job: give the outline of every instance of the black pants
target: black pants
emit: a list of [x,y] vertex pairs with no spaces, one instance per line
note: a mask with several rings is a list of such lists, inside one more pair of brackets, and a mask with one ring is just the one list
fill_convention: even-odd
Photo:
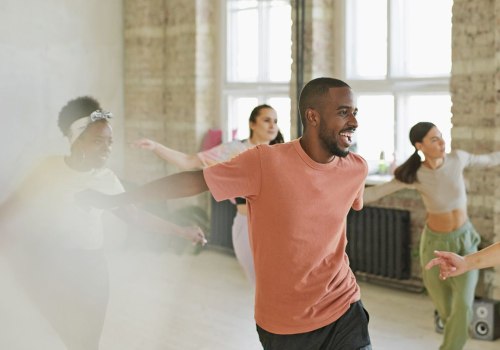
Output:
[[318,329],[305,333],[283,335],[270,333],[261,328],[257,324],[257,330],[259,338],[264,350],[371,350],[371,344],[368,330],[369,314],[364,308],[361,301],[357,301],[351,305],[344,315],[333,323]]

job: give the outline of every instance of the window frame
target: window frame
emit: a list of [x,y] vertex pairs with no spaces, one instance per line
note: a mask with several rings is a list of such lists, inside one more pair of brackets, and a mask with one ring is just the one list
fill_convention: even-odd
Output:
[[[257,98],[259,104],[267,103],[268,99],[277,97],[290,99],[290,86],[292,70],[290,65],[290,80],[281,82],[270,81],[269,66],[265,51],[261,48],[266,48],[269,44],[267,35],[265,34],[268,27],[267,13],[263,8],[263,1],[257,1],[259,16],[259,38],[258,73],[257,81],[233,81],[229,80],[228,67],[230,63],[228,59],[230,52],[229,30],[230,22],[228,18],[228,3],[235,0],[221,0],[220,4],[221,16],[221,36],[225,44],[221,45],[221,87],[220,109],[222,114],[221,123],[223,131],[223,141],[228,141],[232,139],[233,129],[231,120],[229,104],[230,98],[247,97],[253,97]],[[291,0],[283,0],[291,5],[292,6]],[[280,119],[287,116],[278,115]],[[288,118],[290,118],[290,113],[288,113]],[[248,116],[250,115],[250,111],[248,111]]]
[[[450,95],[451,65],[450,68],[450,73],[446,75],[420,76],[402,75],[401,61],[398,61],[397,55],[401,55],[394,39],[396,29],[391,17],[398,14],[393,3],[398,0],[387,0],[387,51],[386,55],[387,59],[386,76],[378,78],[367,77],[365,79],[352,73],[353,69],[349,58],[356,54],[354,51],[349,56],[348,52],[355,46],[352,45],[354,34],[354,30],[349,30],[351,18],[356,18],[352,12],[353,5],[347,0],[343,0],[344,23],[342,24],[344,32],[344,46],[345,52],[343,66],[344,75],[357,95],[367,95],[386,94],[394,96],[394,124],[395,128],[393,136],[394,140],[395,154],[398,164],[402,163],[409,155],[406,151],[408,147],[408,134],[409,130],[412,125],[408,126],[402,113],[402,100],[405,96],[412,95],[424,95],[428,94],[439,95]],[[360,113],[364,113],[361,109]]]

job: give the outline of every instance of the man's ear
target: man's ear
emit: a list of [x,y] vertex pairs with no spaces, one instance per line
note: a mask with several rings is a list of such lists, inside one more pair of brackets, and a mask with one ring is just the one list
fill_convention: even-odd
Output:
[[305,118],[308,124],[314,127],[318,126],[319,124],[319,113],[315,110],[311,108],[307,108]]

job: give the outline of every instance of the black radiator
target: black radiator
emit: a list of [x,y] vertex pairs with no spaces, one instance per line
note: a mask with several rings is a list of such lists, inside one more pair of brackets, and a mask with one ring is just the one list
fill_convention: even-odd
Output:
[[[351,269],[355,272],[362,272],[372,275],[396,279],[409,279],[411,274],[410,222],[410,212],[405,210],[382,208],[365,206],[361,211],[350,210],[347,219],[347,235],[348,243],[346,249],[350,262]],[[228,200],[217,202],[211,197],[211,218],[209,240],[210,245],[224,250],[233,251],[232,236],[232,225],[236,211],[236,206]]]
[[232,235],[232,226],[236,211],[236,205],[227,200],[218,202],[211,196],[210,234],[209,232],[208,244],[214,246],[228,250],[233,250]]
[[396,279],[410,279],[411,271],[410,228],[410,212],[405,210],[371,207],[367,206],[360,211],[350,210],[347,219],[347,236],[348,242],[346,250],[349,257],[351,268],[354,272],[363,272],[374,275]]

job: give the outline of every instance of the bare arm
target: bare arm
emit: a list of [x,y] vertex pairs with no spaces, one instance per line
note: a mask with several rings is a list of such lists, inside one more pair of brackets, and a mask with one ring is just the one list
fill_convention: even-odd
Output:
[[468,255],[464,257],[467,265],[472,269],[480,269],[488,267],[492,267],[496,265],[500,265],[500,241],[487,247],[475,253]]
[[435,254],[437,257],[433,259],[426,265],[425,269],[430,269],[435,266],[439,266],[440,270],[440,277],[444,279],[451,277],[457,276],[471,270],[492,267],[496,265],[500,265],[500,241],[475,253],[470,254],[463,257],[454,253],[442,251],[436,251]]
[[495,152],[484,154],[475,155],[461,150],[456,150],[458,156],[466,163],[466,167],[470,167],[485,168],[494,167],[500,165],[500,152]]
[[129,224],[138,228],[148,231],[164,234],[173,234],[189,240],[194,244],[199,243],[202,245],[208,243],[201,229],[196,226],[184,227],[176,225],[148,212],[136,207],[137,206],[129,205],[112,211],[113,213]]
[[399,181],[394,179],[389,182],[373,186],[368,186],[364,189],[363,198],[363,202],[364,204],[376,201],[386,196],[403,189],[407,188],[411,188],[412,186]]
[[204,166],[201,161],[196,154],[187,154],[167,147],[159,143],[152,140],[146,138],[142,138],[133,142],[134,146],[154,152],[157,156],[170,163],[176,166],[182,170],[189,170],[200,169]]
[[119,207],[131,204],[137,204],[162,200],[193,196],[208,190],[208,187],[205,181],[202,170],[178,173],[156,180],[130,191],[114,195],[107,195],[94,191],[84,191],[77,196],[80,203],[84,206],[92,206],[106,209]]

